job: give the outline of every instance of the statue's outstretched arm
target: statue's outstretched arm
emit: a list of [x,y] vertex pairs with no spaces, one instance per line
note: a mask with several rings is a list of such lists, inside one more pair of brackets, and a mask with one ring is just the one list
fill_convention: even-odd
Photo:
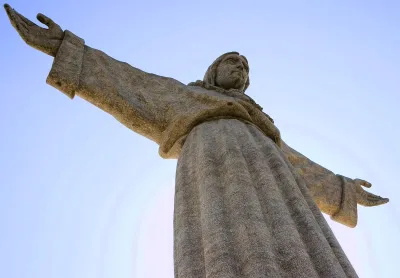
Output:
[[357,225],[357,204],[365,206],[375,206],[387,203],[389,199],[378,196],[364,190],[363,187],[371,187],[371,184],[361,179],[352,179],[339,175],[337,175],[327,169],[312,161],[300,153],[289,147],[286,143],[282,142],[282,149],[289,161],[305,181],[316,203],[321,210],[331,216],[332,219],[348,226],[353,227]]
[[47,79],[47,83],[60,90],[71,98],[78,95],[111,115],[132,130],[158,143],[161,139],[163,131],[176,114],[176,108],[184,103],[186,86],[174,79],[150,74],[133,67],[126,63],[118,61],[100,51],[85,45],[84,40],[76,36],[68,30],[64,31],[51,19],[41,14],[37,16],[38,20],[48,26],[48,29],[39,27],[6,4],[4,6],[11,23],[25,42],[34,48],[54,57],[54,61],[51,70]]

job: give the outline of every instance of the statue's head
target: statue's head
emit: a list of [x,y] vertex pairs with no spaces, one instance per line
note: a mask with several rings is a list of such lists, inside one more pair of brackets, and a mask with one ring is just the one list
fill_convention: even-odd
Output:
[[208,69],[204,77],[203,82],[210,85],[222,88],[226,90],[235,89],[240,91],[244,93],[250,83],[249,78],[249,68],[247,59],[243,56],[236,52],[229,52],[222,55],[216,59]]

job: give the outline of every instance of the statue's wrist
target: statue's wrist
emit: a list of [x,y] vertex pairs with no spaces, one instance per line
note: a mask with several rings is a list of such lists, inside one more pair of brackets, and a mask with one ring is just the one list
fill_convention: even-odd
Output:
[[79,79],[83,64],[84,46],[85,48],[84,40],[78,37],[68,30],[65,30],[63,39],[60,46],[57,51],[53,64],[46,82],[50,85],[58,89],[72,99],[79,87]]

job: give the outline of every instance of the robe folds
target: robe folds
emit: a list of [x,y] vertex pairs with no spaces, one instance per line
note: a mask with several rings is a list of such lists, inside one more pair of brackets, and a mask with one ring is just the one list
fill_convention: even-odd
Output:
[[334,220],[351,227],[357,224],[357,205],[355,187],[352,180],[335,174],[310,160],[287,145],[281,139],[280,132],[265,114],[238,95],[226,94],[196,86],[188,86],[173,79],[147,73],[110,57],[104,53],[85,45],[83,40],[67,30],[46,82],[72,98],[78,95],[111,115],[127,127],[157,143],[161,157],[178,159],[176,177],[174,223],[174,252],[175,278],[225,277],[358,277],[321,213],[325,212]]

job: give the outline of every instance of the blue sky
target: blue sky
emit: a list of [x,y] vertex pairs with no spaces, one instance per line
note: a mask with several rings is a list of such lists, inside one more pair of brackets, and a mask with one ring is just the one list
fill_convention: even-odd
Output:
[[[205,71],[216,57],[228,51],[238,51],[249,59],[251,84],[247,93],[257,101],[274,120],[286,142],[300,152],[336,173],[368,180],[373,184],[372,192],[390,198],[390,203],[380,207],[370,208],[359,207],[359,225],[353,229],[329,222],[360,277],[397,277],[400,226],[399,183],[398,177],[400,150],[399,112],[400,70],[400,2],[396,1],[200,1],[96,1],[95,5],[88,1],[9,1],[9,4],[32,20],[39,11],[46,14],[66,29],[85,39],[87,44],[145,71],[174,78],[186,83],[202,78]],[[0,220],[0,277],[16,278],[117,277],[173,277],[172,242],[172,226],[174,183],[176,161],[160,159],[156,144],[128,130],[109,115],[79,98],[72,100],[45,83],[53,59],[25,45],[9,23],[4,11],[0,15],[0,80],[2,96],[0,103]]]

